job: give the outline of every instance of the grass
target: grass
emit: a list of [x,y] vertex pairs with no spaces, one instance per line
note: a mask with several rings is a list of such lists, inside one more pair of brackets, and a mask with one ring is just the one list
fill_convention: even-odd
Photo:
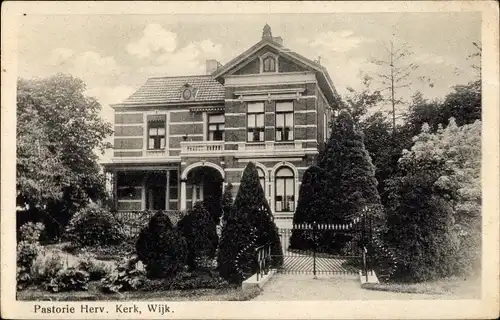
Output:
[[180,301],[244,301],[252,299],[260,294],[261,290],[257,288],[243,290],[238,287],[230,287],[219,289],[203,289],[181,290],[139,291],[109,294],[101,292],[98,287],[99,281],[89,283],[89,287],[88,291],[78,291],[68,292],[50,293],[38,287],[32,287],[17,292],[17,300],[30,301],[103,301],[126,300],[157,300]]
[[442,295],[451,295],[466,298],[480,298],[481,290],[481,282],[480,277],[465,278],[453,277],[449,278],[419,283],[381,283],[377,284],[367,283],[362,285],[362,289],[403,293],[429,294]]

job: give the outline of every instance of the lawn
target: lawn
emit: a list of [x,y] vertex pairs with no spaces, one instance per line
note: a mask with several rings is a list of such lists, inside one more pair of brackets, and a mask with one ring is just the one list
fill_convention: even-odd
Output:
[[180,301],[244,301],[252,299],[260,294],[261,290],[256,288],[244,290],[238,287],[231,287],[219,289],[206,289],[155,291],[145,292],[147,291],[139,291],[109,294],[101,292],[98,287],[99,281],[89,282],[89,287],[88,291],[81,291],[50,293],[37,287],[30,287],[24,290],[17,292],[17,300],[32,301],[102,301],[125,300],[157,300]]
[[419,283],[387,283],[373,284],[367,283],[362,285],[362,288],[369,290],[386,291],[404,293],[433,294],[444,295],[450,295],[462,298],[475,298],[479,299],[481,296],[481,281],[480,276],[468,278],[452,277],[438,280]]

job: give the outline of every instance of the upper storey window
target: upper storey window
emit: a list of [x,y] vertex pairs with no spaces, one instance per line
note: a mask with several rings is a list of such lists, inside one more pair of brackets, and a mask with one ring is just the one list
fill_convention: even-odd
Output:
[[225,121],[224,114],[209,114],[208,117],[208,140],[211,141],[220,141],[224,140],[224,127]]
[[152,116],[148,116],[148,149],[165,149],[166,124],[165,115],[154,115]]
[[247,108],[247,140],[250,142],[257,142],[264,141],[264,102],[251,102],[253,103],[248,103]]
[[288,101],[286,102],[276,102],[276,141],[292,141],[294,138],[294,116],[293,101]]

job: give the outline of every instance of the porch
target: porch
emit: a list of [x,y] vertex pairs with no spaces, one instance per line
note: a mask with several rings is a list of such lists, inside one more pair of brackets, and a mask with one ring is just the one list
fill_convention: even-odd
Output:
[[112,196],[113,207],[119,212],[134,211],[183,210],[192,208],[196,202],[219,203],[223,186],[223,176],[215,169],[208,166],[201,166],[193,168],[187,168],[182,172],[179,164],[171,166],[150,166],[106,168],[107,189]]

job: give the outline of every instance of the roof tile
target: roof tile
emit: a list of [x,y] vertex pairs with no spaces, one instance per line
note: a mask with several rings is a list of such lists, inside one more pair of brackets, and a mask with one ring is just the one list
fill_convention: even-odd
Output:
[[197,90],[195,97],[190,102],[207,102],[224,100],[224,86],[209,75],[200,75],[198,76],[161,77],[148,78],[147,82],[121,104],[131,104],[135,105],[140,104],[167,103],[178,102],[186,102],[182,97],[182,90],[186,84]]

